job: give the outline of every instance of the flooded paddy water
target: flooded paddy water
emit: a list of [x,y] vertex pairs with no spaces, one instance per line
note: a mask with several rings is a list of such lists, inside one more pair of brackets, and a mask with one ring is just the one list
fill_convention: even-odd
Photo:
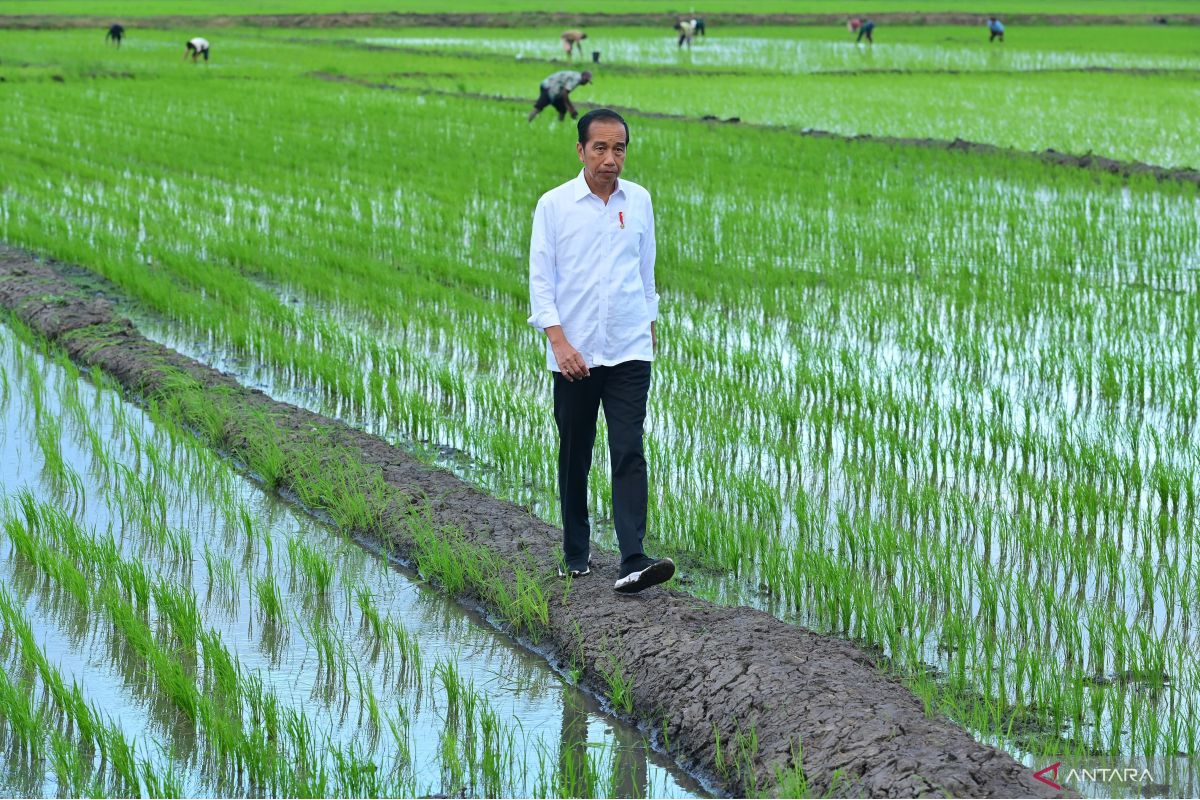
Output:
[[[104,384],[97,388],[65,362],[52,360],[5,326],[0,326],[0,594],[0,704],[5,704],[0,736],[13,754],[0,773],[0,790],[17,795],[162,792],[196,796],[317,793],[692,797],[705,794],[696,782],[649,748],[638,731],[612,718],[532,655],[404,570],[261,491],[181,431],[168,429]],[[21,728],[23,705],[37,727]]]
[[[856,43],[850,34],[841,41],[821,40],[829,34],[797,30],[794,38],[778,35],[764,35],[752,29],[714,29],[711,35],[696,37],[691,48],[680,48],[669,27],[658,30],[597,28],[590,30],[588,39],[582,43],[585,55],[593,50],[601,53],[599,71],[609,64],[637,67],[676,67],[712,71],[749,71],[788,74],[859,71],[966,72],[1012,72],[1101,69],[1174,70],[1200,70],[1200,57],[1188,52],[1140,52],[1034,49],[1018,45],[979,47],[979,37],[958,29],[945,29],[944,41],[911,42],[911,29],[890,30],[886,39],[871,47]],[[415,30],[388,33],[374,32],[359,39],[370,45],[450,52],[498,54],[519,59],[563,59],[555,30]]]
[[[998,182],[976,186],[979,206],[1041,215],[1012,234],[1030,239],[1021,273],[1003,278],[1034,296],[1068,293],[1070,303],[1035,306],[1018,320],[1002,298],[965,301],[939,289],[938,276],[964,267],[928,260],[925,279],[872,283],[872,291],[854,295],[821,286],[803,292],[802,313],[788,292],[769,310],[742,297],[738,319],[689,299],[665,310],[674,367],[658,374],[650,428],[657,536],[693,557],[686,586],[726,604],[752,604],[789,620],[875,643],[892,663],[927,673],[970,709],[962,718],[984,737],[1039,765],[1048,749],[1079,747],[1090,753],[1169,747],[1163,763],[1188,786],[1198,700],[1195,631],[1187,622],[1196,576],[1193,452],[1184,443],[1195,434],[1194,383],[1180,373],[1188,345],[1162,331],[1191,329],[1195,252],[1133,247],[1115,234],[1093,240],[1073,279],[1035,277],[1049,254],[1035,246],[1032,235],[1080,214],[1094,225],[1127,216],[1152,242],[1193,238],[1194,201],[1117,192],[1100,199],[1047,188],[1026,195]],[[181,327],[140,319],[148,335],[278,397],[369,430],[553,521],[555,514],[547,442],[536,434],[544,390],[517,333],[492,348],[488,366],[434,328],[395,324],[278,286],[263,286],[303,317],[297,342],[319,331],[327,348],[336,339],[362,368],[360,387],[320,385]],[[1091,319],[1102,329],[1136,318],[1103,357],[1084,357],[1070,341],[1080,311],[1103,299]],[[1080,704],[1060,717],[1009,713],[1023,725],[971,716],[988,692],[1050,707]],[[593,476],[597,538],[611,546],[606,473]],[[746,197],[761,226],[794,218],[782,200],[759,209]],[[742,569],[727,575],[703,567],[731,550]],[[481,319],[444,308],[460,331],[489,327]],[[1149,366],[1140,390],[1122,370],[1139,363]],[[824,244],[836,258],[839,232],[828,220]],[[943,250],[971,250],[950,228]],[[373,391],[371,375],[386,375],[396,391]],[[926,199],[936,208],[961,201],[950,194]],[[1075,694],[1049,688],[1062,679],[1076,683]],[[992,643],[976,637],[977,624],[991,625]],[[850,606],[829,586],[852,587]],[[882,218],[899,211],[882,202],[872,212]],[[819,263],[814,241],[797,249]],[[792,322],[760,330],[772,315]],[[1109,487],[1089,501],[1083,486]],[[507,437],[508,451],[488,444]],[[711,508],[685,498],[713,499]],[[917,635],[895,635],[911,624]]]
[[[685,559],[689,589],[730,603],[753,602],[786,619],[859,642],[938,710],[1039,768],[1049,753],[1164,760],[1185,788],[1200,736],[1195,606],[1200,579],[1197,533],[1197,269],[1200,265],[1200,205],[1188,187],[1050,167],[1030,159],[820,141],[780,132],[638,117],[628,175],[654,189],[659,228],[663,339],[649,422],[654,544]],[[47,93],[12,86],[12,188],[0,197],[0,227],[6,238],[100,272],[121,285],[142,331],[276,396],[414,448],[498,496],[517,501],[553,523],[553,430],[538,340],[525,323],[524,259],[530,209],[538,191],[572,175],[570,128],[528,125],[515,104],[300,80],[266,84],[261,77],[219,86],[227,112],[197,123],[186,115],[216,88],[179,78],[165,94],[146,80],[58,86]],[[408,54],[326,47],[296,71],[339,64],[377,74],[410,67]],[[477,60],[446,86],[496,73],[527,90],[546,65]],[[299,564],[298,583],[323,579],[320,564],[284,536],[273,550],[277,565]],[[91,177],[68,193],[36,174],[38,158]],[[503,146],[504,159],[448,168],[444,143],[472,152]],[[592,496],[603,541],[609,490],[600,440]],[[217,586],[233,582],[218,550],[209,563],[197,556]],[[428,172],[381,169],[400,151]],[[740,79],[691,85],[741,93]],[[1130,130],[1079,117],[1123,141]],[[272,585],[257,583],[252,601],[271,603]],[[136,125],[116,108],[148,108]],[[238,47],[286,55],[246,39]],[[466,62],[438,61],[447,74]]]

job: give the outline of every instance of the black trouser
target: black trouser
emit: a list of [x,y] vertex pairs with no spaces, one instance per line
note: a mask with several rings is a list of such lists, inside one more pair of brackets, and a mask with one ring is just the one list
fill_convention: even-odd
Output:
[[548,106],[552,105],[559,113],[560,119],[566,116],[568,109],[566,98],[561,92],[552,99],[545,87],[540,87],[540,94],[534,105],[534,109],[539,112]]
[[642,555],[642,543],[646,530],[648,483],[643,444],[643,434],[652,364],[647,361],[630,361],[609,367],[592,367],[589,377],[569,382],[558,372],[553,373],[555,416],[560,438],[559,455],[559,491],[564,533],[564,556],[568,568],[582,570],[587,566],[590,544],[590,523],[587,502],[588,479],[596,433],[599,407],[603,405],[607,425],[612,473],[613,518],[623,562]]

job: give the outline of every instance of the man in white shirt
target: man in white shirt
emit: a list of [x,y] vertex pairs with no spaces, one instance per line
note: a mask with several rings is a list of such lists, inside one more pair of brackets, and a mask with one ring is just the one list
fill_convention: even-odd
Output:
[[198,57],[202,55],[206,63],[208,62],[210,49],[209,42],[205,39],[201,37],[195,37],[187,42],[186,46],[184,59],[191,55],[193,62],[197,61]]
[[584,167],[576,178],[542,195],[535,210],[530,253],[531,325],[546,335],[546,364],[553,372],[554,407],[559,436],[559,492],[563,523],[565,571],[573,576],[589,575],[590,525],[586,491],[599,409],[602,404],[608,428],[613,490],[613,515],[622,561],[614,588],[621,592],[636,592],[669,579],[675,570],[672,560],[646,557],[642,547],[646,526],[648,487],[643,432],[656,338],[657,296],[654,275],[656,244],[650,194],[641,186],[620,178],[629,139],[628,127],[618,113],[604,108],[586,113],[578,122],[577,154]]

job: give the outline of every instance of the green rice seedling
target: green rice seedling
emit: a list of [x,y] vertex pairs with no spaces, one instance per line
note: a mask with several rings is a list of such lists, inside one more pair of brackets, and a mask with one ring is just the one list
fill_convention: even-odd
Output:
[[559,748],[557,768],[553,776],[552,786],[554,796],[565,797],[592,797],[601,795],[602,781],[598,764],[599,758],[590,742],[585,740],[577,742],[563,742]]
[[[661,230],[691,230],[689,237],[659,237],[664,339],[650,411],[651,530],[670,551],[730,575],[711,595],[768,608],[781,616],[880,647],[934,709],[956,706],[984,738],[1009,746],[1010,709],[1036,702],[1074,727],[1093,698],[1080,681],[1162,668],[1156,712],[1169,721],[1197,684],[1174,663],[1196,644],[1185,613],[1195,596],[1193,379],[1195,191],[1179,182],[1115,178],[1019,156],[804,138],[789,131],[639,117],[638,178],[654,188]],[[554,465],[545,453],[550,403],[544,374],[530,369],[527,293],[515,264],[527,255],[528,220],[495,225],[499,210],[530,205],[529,188],[562,181],[553,137],[518,137],[513,158],[535,166],[522,183],[494,164],[466,177],[443,166],[435,144],[452,138],[468,150],[511,138],[513,103],[455,97],[456,86],[516,97],[533,74],[511,57],[528,32],[423,32],[430,41],[381,52],[315,40],[305,49],[268,37],[230,41],[244,56],[218,91],[231,116],[199,126],[175,107],[202,108],[213,91],[130,52],[131,69],[156,81],[105,81],[106,100],[86,86],[12,79],[5,87],[13,124],[0,162],[12,188],[0,201],[0,238],[103,273],[178,347],[261,368],[262,381],[320,411],[414,448],[497,494],[554,519]],[[830,70],[848,55],[804,33],[805,58],[773,41],[784,31],[745,31],[735,77],[704,61],[705,92],[684,91],[671,63],[612,77],[596,100],[688,112],[753,103],[761,121],[908,133],[945,79],[930,74],[812,75],[811,102],[793,98],[796,70]],[[1088,114],[1074,115],[1079,75],[983,73],[970,75],[917,135],[994,136],[1019,146],[1178,156],[1193,145],[1152,111],[1186,106],[1181,76],[1149,86],[1144,75],[1092,75]],[[473,550],[428,547],[422,573],[499,606],[517,629],[545,624],[536,569],[520,577],[469,560]],[[294,461],[309,504],[352,529],[376,526],[387,504],[375,477],[333,451]],[[266,427],[249,444],[230,440],[232,406],[179,380],[158,398],[158,412],[249,464],[283,441]],[[1014,130],[987,113],[954,114],[1000,80],[1024,103],[1060,102],[1049,122]],[[52,383],[25,390],[55,359],[34,353],[7,373],[35,424],[72,404]],[[1111,714],[1086,711],[1079,728],[1125,753],[1166,746],[1170,724],[1110,727]],[[3,33],[17,61],[81,69],[82,39]],[[979,53],[910,29],[912,50],[876,55],[905,69],[952,60],[978,69]],[[1094,125],[1095,96],[1143,97],[1145,127]],[[394,93],[300,77],[328,63],[347,76],[406,71]],[[122,432],[126,445],[108,460],[142,449],[140,478],[172,475],[165,448]],[[1083,45],[1025,52],[1005,66],[1110,58]],[[128,520],[155,519],[157,501],[120,476]],[[697,136],[719,156],[680,176],[676,151]],[[43,179],[45,163],[87,178],[76,193],[59,193]],[[850,82],[864,89],[867,117],[829,104]],[[396,151],[412,153],[419,172],[387,176],[374,167]],[[194,203],[177,203],[178,188],[201,170],[211,181]],[[651,59],[653,40],[621,31],[620,48]],[[1128,46],[1120,59],[1191,58]],[[1143,40],[1130,31],[1089,32],[1087,41]],[[456,54],[463,49],[484,51],[489,70]],[[598,474],[592,500],[608,498],[612,486]],[[134,125],[117,110],[132,105],[147,111]],[[361,38],[412,39],[416,34],[375,31]],[[315,137],[307,119],[334,120]],[[308,165],[301,176],[279,153]]]
[[254,421],[261,433],[253,438],[250,450],[242,454],[268,490],[277,489],[285,479],[287,467],[287,458],[276,437],[276,424],[263,413]]
[[239,596],[238,582],[231,558],[226,555],[213,553],[206,542],[205,547],[205,561],[207,572],[207,580],[210,599],[214,592],[225,608],[231,611],[236,608]]
[[74,796],[89,796],[103,794],[102,786],[89,775],[91,764],[85,764],[80,752],[75,743],[56,730],[52,730],[49,736],[49,748],[54,768],[56,782],[68,793]]
[[[778,793],[778,796],[801,798],[814,797],[809,781],[803,769],[803,749],[798,743],[793,747],[791,762],[786,768],[782,766],[776,768],[773,791]],[[834,770],[830,785],[822,797],[832,797],[837,796],[840,783],[842,779],[840,770]]]
[[266,618],[273,621],[277,624],[285,624],[286,620],[281,593],[273,577],[268,574],[257,579],[255,583],[255,590],[258,600],[260,609]]
[[458,731],[456,722],[448,717],[439,739],[439,764],[441,771],[441,786],[445,789],[447,794],[466,794],[466,771],[459,752],[458,743]]
[[448,724],[458,724],[460,712],[460,704],[464,695],[472,691],[470,687],[464,684],[454,661],[449,659],[447,660],[439,660],[434,667],[434,675],[438,677],[442,683],[446,704],[446,712],[445,716]]
[[326,596],[332,582],[334,573],[333,566],[328,559],[296,537],[291,537],[288,543],[289,557],[294,569],[298,567],[318,596],[322,597]]
[[162,583],[155,583],[152,589],[155,605],[159,614],[169,620],[172,632],[180,644],[190,650],[194,650],[202,625],[200,612],[193,594]]
[[65,483],[67,466],[63,460],[61,440],[61,430],[58,420],[47,416],[39,420],[37,424],[37,439],[41,449],[46,474],[51,482],[58,485]]
[[387,717],[388,727],[392,734],[392,743],[395,748],[397,768],[398,772],[404,773],[411,769],[412,763],[412,744],[410,736],[410,717],[402,701],[397,700],[396,715]]
[[613,707],[626,714],[632,714],[634,703],[632,678],[626,674],[625,667],[609,653],[603,663],[598,664],[598,670],[603,678],[607,689],[606,695]]
[[423,671],[421,651],[418,640],[411,635],[401,622],[389,618],[388,625],[391,635],[394,640],[399,660],[399,666],[398,677],[402,684],[414,683],[419,687]]
[[10,384],[8,374],[2,365],[0,365],[0,412],[7,410],[9,404]]

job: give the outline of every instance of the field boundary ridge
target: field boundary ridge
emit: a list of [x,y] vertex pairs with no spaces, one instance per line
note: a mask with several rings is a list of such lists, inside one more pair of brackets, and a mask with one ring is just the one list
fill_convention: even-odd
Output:
[[[101,369],[142,402],[155,402],[160,409],[194,407],[201,419],[212,422],[212,407],[220,407],[219,426],[196,429],[209,445],[234,456],[266,446],[276,449],[284,464],[311,462],[314,447],[348,474],[347,465],[360,465],[372,479],[343,488],[370,503],[386,500],[375,530],[347,532],[384,539],[397,556],[416,562],[431,530],[456,554],[471,553],[507,567],[501,579],[516,583],[503,591],[534,592],[519,576],[539,575],[547,615],[536,634],[537,650],[561,671],[578,674],[584,687],[604,698],[618,678],[628,704],[611,703],[681,764],[736,796],[770,791],[787,771],[803,767],[809,792],[856,796],[1059,797],[1006,752],[975,741],[969,733],[942,716],[927,716],[923,703],[900,682],[878,670],[875,659],[847,641],[820,635],[746,607],[728,608],[661,586],[630,597],[612,591],[618,561],[612,553],[595,552],[592,575],[566,583],[554,577],[561,531],[514,504],[490,496],[374,436],[240,385],[234,378],[144,337],[111,303],[120,292],[99,291],[93,274],[0,245],[0,305],[39,335],[62,348],[82,367]],[[466,591],[458,594],[503,618],[492,596]],[[306,486],[286,470],[279,487],[304,498]],[[178,397],[184,383],[194,388],[186,401]],[[426,533],[414,532],[414,508]],[[80,288],[81,276],[91,276],[89,289]]]

